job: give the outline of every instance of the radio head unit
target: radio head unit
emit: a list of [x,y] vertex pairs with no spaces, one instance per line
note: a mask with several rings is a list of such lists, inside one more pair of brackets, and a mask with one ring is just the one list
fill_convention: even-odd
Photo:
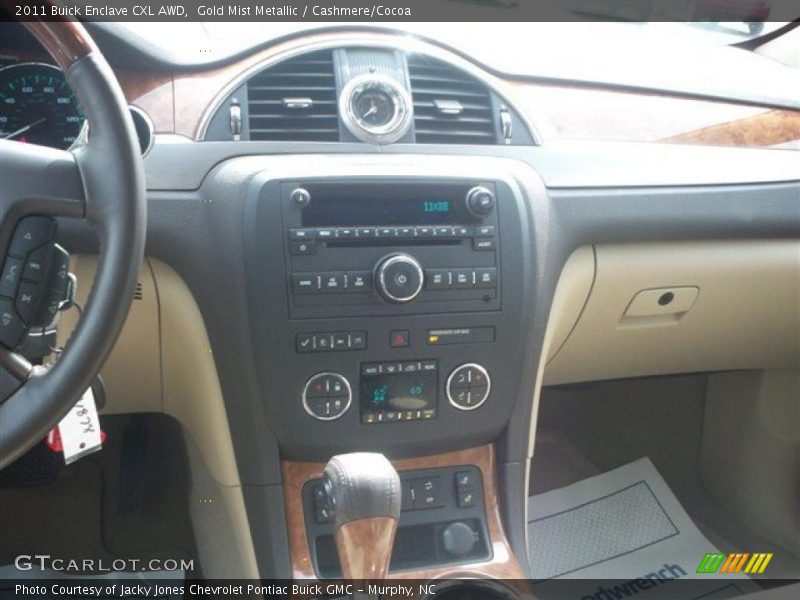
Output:
[[500,310],[500,243],[498,209],[503,200],[496,197],[496,184],[492,181],[446,180],[389,180],[321,181],[313,180],[281,183],[285,246],[291,317],[311,318],[341,315],[367,315]]

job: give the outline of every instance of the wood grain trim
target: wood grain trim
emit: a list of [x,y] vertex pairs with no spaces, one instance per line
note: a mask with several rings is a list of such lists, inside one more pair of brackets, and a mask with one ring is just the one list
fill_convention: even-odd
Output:
[[756,147],[766,147],[779,145],[800,140],[800,111],[782,110],[771,110],[763,113],[739,120],[718,124],[687,132],[662,140],[663,142]]
[[375,517],[348,522],[341,526],[335,536],[338,554],[342,558],[342,571],[345,579],[384,579],[388,571],[390,557],[397,529],[397,519],[389,517]]
[[[438,566],[427,569],[389,573],[388,579],[438,579],[450,577],[484,577],[510,580],[525,579],[525,573],[513,552],[504,531],[500,515],[495,450],[493,444],[439,455],[391,461],[398,471],[454,466],[473,465],[480,469],[484,483],[485,508],[492,552],[492,560],[467,565],[449,566]],[[310,556],[303,512],[302,489],[307,481],[323,476],[324,464],[318,463],[283,461],[282,468],[290,552],[293,577],[299,579],[316,579]]]
[[35,21],[25,21],[24,25],[37,39],[44,47],[61,69],[66,70],[76,61],[97,49],[94,43],[86,30],[80,23],[73,21],[55,21],[51,22]]

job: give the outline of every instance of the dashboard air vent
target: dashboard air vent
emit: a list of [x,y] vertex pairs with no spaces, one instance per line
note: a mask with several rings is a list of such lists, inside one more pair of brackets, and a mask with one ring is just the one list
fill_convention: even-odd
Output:
[[498,143],[491,95],[486,86],[462,70],[435,59],[420,55],[409,55],[408,62],[414,110],[414,122],[417,143],[458,144],[494,144]]
[[339,141],[339,135],[336,89],[332,51],[328,50],[301,55],[273,65],[254,75],[248,82],[248,106],[250,139],[265,141]]

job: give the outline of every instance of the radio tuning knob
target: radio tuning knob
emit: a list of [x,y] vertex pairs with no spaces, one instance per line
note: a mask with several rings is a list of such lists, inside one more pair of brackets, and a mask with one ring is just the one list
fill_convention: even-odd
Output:
[[420,264],[413,256],[403,253],[398,253],[383,257],[377,264],[374,271],[375,287],[383,298],[393,303],[403,303],[411,301],[417,297],[423,288],[424,278],[423,270]]
[[475,186],[469,190],[466,196],[466,204],[468,211],[478,217],[484,217],[491,213],[495,206],[496,202],[494,193],[489,189],[483,186]]
[[298,206],[302,208],[308,205],[310,201],[310,194],[306,189],[302,188],[297,188],[292,191],[290,196],[293,202]]

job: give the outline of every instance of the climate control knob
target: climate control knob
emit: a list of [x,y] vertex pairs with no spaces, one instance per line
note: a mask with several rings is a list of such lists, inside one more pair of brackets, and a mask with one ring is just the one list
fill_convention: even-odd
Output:
[[324,372],[313,375],[306,383],[302,395],[303,406],[308,415],[321,421],[330,421],[340,418],[349,408],[352,401],[352,390],[349,382],[343,375],[333,372]]
[[413,256],[403,253],[389,255],[381,259],[377,264],[374,271],[375,287],[383,298],[393,303],[403,303],[411,301],[417,297],[423,288],[424,278],[423,270],[420,264]]
[[446,383],[446,391],[448,399],[451,405],[460,410],[469,411],[479,408],[488,398],[491,387],[491,380],[487,371],[483,366],[475,363],[466,363],[458,367],[451,372]]

